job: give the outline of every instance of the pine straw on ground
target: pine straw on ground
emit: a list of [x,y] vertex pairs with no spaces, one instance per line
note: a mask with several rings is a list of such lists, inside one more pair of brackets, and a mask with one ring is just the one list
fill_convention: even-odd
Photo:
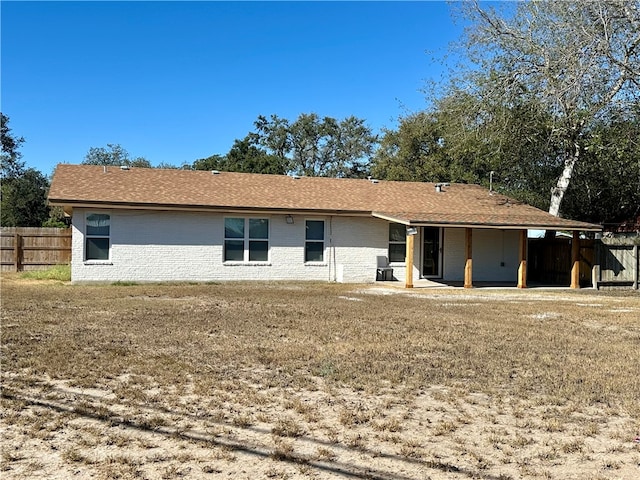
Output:
[[28,281],[4,274],[2,286],[2,476],[14,478],[190,478],[367,478],[379,479],[500,478],[636,478],[640,472],[640,444],[633,441],[640,433],[640,295],[589,291],[414,289],[329,284],[257,283],[80,286],[48,281]]

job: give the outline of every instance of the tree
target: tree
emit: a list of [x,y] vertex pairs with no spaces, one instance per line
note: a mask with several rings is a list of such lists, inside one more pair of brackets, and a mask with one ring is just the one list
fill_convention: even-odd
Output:
[[370,158],[373,152],[377,139],[362,120],[352,116],[339,121],[330,117],[320,118],[316,113],[302,114],[292,123],[273,114],[269,119],[260,115],[255,123],[256,130],[255,135],[256,143],[265,148],[268,153],[280,159],[287,172],[309,176],[354,177],[366,175]]
[[286,174],[286,163],[278,156],[269,154],[257,145],[255,135],[249,135],[241,140],[236,140],[225,158],[225,170],[229,171],[249,173],[276,174],[282,175]]
[[549,204],[549,212],[559,216],[561,204],[577,165],[591,159],[584,153],[590,133],[601,119],[607,117],[612,110],[627,111],[640,95],[640,2],[636,0],[596,0],[585,2],[520,2],[516,4],[498,4],[513,12],[500,11],[492,7],[484,9],[476,1],[462,3],[463,11],[471,22],[466,32],[465,43],[473,67],[469,67],[456,78],[455,90],[459,90],[460,82],[464,78],[466,91],[479,92],[494,104],[503,103],[506,107],[539,103],[550,115],[549,142],[559,146],[558,158],[563,168],[553,187]]
[[225,170],[225,165],[226,161],[225,157],[217,154],[201,159],[198,159],[194,161],[191,168],[194,170],[209,170],[207,171],[217,170],[221,171]]
[[271,155],[257,143],[257,139],[255,134],[251,133],[241,140],[235,140],[233,145],[228,153],[224,156],[216,155],[197,160],[193,163],[191,168],[195,170],[216,170],[232,172],[269,174],[286,174],[286,162],[276,155]]
[[379,147],[372,161],[371,173],[376,178],[399,181],[417,181],[426,182],[453,181],[449,166],[450,160],[445,148],[442,131],[436,114],[426,111],[409,115],[401,119],[397,130],[385,129],[381,138]]
[[85,157],[82,164],[87,165],[121,166],[151,168],[151,163],[143,157],[130,158],[129,154],[123,147],[118,144],[107,144],[107,148],[101,147],[91,147]]
[[455,91],[448,96],[437,100],[430,110],[412,114],[400,119],[398,130],[385,130],[373,161],[372,172],[376,177],[392,180],[432,181],[446,181],[489,185],[491,177],[495,180],[493,188],[533,205],[546,208],[548,184],[559,171],[557,167],[557,153],[553,145],[548,142],[548,117],[539,104],[523,104],[506,106],[501,103],[493,104],[478,94]]
[[592,129],[591,134],[585,143],[584,161],[576,166],[574,178],[569,188],[569,192],[575,192],[574,196],[568,194],[564,211],[577,218],[598,223],[610,223],[614,224],[637,218],[640,214],[640,104],[638,104],[631,115],[620,113],[600,122]]
[[0,217],[2,226],[40,227],[49,217],[49,209],[46,203],[46,195],[49,185],[48,179],[37,170],[29,168],[19,176],[3,181],[1,188],[1,208]]
[[9,125],[9,117],[0,112],[1,134],[1,142],[2,146],[1,157],[1,178],[4,179],[17,177],[23,173],[24,169],[24,162],[21,161],[22,154],[18,151],[24,141],[24,137],[17,137],[11,133]]

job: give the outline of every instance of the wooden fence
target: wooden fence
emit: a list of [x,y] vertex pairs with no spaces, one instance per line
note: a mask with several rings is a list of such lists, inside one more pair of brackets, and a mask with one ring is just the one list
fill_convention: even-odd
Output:
[[1,227],[0,232],[1,271],[22,271],[46,269],[54,265],[69,264],[71,259],[71,229],[65,228],[7,227]]
[[594,267],[593,276],[593,281],[597,289],[631,288],[638,289],[640,282],[640,262],[639,253],[640,237],[617,237],[607,238],[605,237],[596,244],[596,254],[599,261]]
[[[612,289],[617,288],[638,289],[640,284],[640,265],[639,253],[640,237],[614,237],[595,240],[584,239],[580,241],[580,287],[594,287],[600,289]],[[570,238],[557,238],[553,239],[530,239],[528,245],[528,282],[534,284],[565,286],[569,286],[572,260]]]
[[[542,238],[538,239],[529,239],[528,246],[528,283],[547,285],[569,286],[571,282],[571,267],[572,263],[571,238],[558,237],[553,239]],[[592,269],[596,261],[595,240],[585,240],[580,241],[580,287],[592,287]]]

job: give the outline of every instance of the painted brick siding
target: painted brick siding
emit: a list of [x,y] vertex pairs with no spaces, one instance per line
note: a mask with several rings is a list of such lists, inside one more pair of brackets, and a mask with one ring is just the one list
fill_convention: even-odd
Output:
[[386,257],[388,252],[388,222],[369,218],[347,217],[333,217],[331,224],[332,236],[335,247],[335,257],[336,280],[340,282],[372,282],[376,280],[377,257],[382,256]]
[[[75,209],[73,219],[72,260],[72,278],[73,282],[157,281],[293,280],[306,280],[352,282],[374,282],[378,258],[388,256],[388,222],[379,219],[360,217],[315,217],[293,216],[294,224],[287,224],[284,215],[269,215],[269,261],[257,263],[223,262],[224,224],[225,214],[126,210],[96,211],[111,214],[110,238],[111,244],[109,262],[84,262],[85,209]],[[473,281],[517,281],[519,231],[473,229]],[[462,281],[464,274],[464,228],[445,228],[443,234],[443,280]],[[325,220],[325,240],[324,261],[310,264],[304,263],[305,223],[307,219]],[[422,238],[420,233],[415,240],[414,261],[414,279],[420,278]],[[394,278],[403,282],[405,277],[405,264],[393,264]],[[238,213],[227,216],[242,217]]]
[[[260,280],[308,280],[358,282],[374,282],[377,256],[387,254],[388,223],[379,219],[348,217],[315,217],[293,216],[294,224],[287,224],[284,215],[256,216],[270,219],[269,261],[249,264],[238,262],[223,262],[224,214],[123,210],[99,211],[111,214],[110,237],[110,259],[105,262],[84,262],[85,209],[75,209],[73,219],[72,262],[72,281],[78,282],[151,281],[214,281],[255,279]],[[324,261],[311,264],[304,263],[305,223],[307,219],[325,220],[325,240]],[[227,216],[239,217],[243,215],[234,214]]]

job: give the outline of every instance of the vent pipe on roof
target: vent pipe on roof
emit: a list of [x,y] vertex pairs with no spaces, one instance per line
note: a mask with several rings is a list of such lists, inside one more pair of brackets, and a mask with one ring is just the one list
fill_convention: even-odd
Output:
[[450,184],[448,183],[436,183],[435,186],[435,191],[439,193],[444,191],[441,188],[450,186]]
[[220,172],[217,170],[213,170],[211,171],[212,175],[218,175]]

